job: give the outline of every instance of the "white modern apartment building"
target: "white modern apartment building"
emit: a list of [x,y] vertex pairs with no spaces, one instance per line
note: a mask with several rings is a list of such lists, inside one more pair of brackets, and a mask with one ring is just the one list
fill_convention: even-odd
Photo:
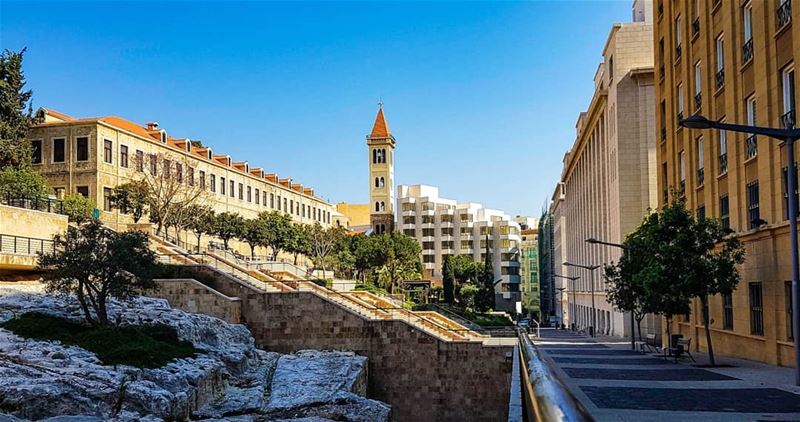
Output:
[[[587,110],[579,115],[576,125],[576,140],[564,158],[562,176],[553,199],[555,273],[568,277],[580,277],[566,286],[567,310],[566,320],[580,328],[594,327],[597,333],[623,336],[628,334],[630,323],[606,298],[602,266],[618,260],[622,250],[618,248],[587,243],[586,238],[596,238],[607,242],[620,243],[640,224],[648,209],[657,207],[656,173],[653,32],[649,0],[636,0],[634,4],[633,22],[613,25],[603,52],[603,62],[599,65],[594,78],[595,91]],[[647,320],[642,330],[658,333],[654,320]],[[565,261],[576,265],[564,265]]]
[[397,226],[404,234],[415,237],[422,245],[422,261],[426,276],[440,279],[443,260],[446,255],[469,255],[476,261],[483,262],[487,245],[492,258],[495,275],[497,282],[495,286],[495,309],[515,313],[521,312],[519,245],[521,241],[519,224],[511,217],[501,211],[485,208],[479,203],[459,203],[454,200],[441,198],[437,187],[426,185],[400,185],[398,189],[397,208]]

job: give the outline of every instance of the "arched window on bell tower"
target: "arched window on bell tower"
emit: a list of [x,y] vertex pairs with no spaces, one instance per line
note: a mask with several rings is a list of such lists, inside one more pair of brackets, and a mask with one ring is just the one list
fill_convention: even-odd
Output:
[[385,181],[384,177],[380,177],[378,181],[378,186],[376,187],[383,188],[385,185]]
[[380,212],[380,202],[376,202],[375,205],[375,210],[376,212]]

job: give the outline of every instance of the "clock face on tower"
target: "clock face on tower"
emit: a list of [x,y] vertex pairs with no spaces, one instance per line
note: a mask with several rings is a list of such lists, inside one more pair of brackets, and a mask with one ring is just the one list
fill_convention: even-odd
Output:
[[395,202],[393,185],[394,181],[394,151],[396,143],[394,138],[389,130],[384,114],[381,101],[378,112],[371,132],[367,137],[369,167],[370,205],[371,209],[370,220],[373,232],[379,234],[394,231],[394,206]]

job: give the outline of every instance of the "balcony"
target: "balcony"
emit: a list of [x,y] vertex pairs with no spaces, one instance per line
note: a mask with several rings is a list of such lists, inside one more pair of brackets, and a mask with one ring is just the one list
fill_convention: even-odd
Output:
[[664,141],[666,140],[666,136],[667,132],[665,127],[662,127],[660,133],[661,131],[661,140]]
[[752,38],[749,40],[743,45],[742,50],[743,64],[745,64],[752,60],[753,56],[753,42]]
[[704,176],[705,176],[704,172],[704,168],[699,168],[697,171],[697,183],[698,187],[704,185]]
[[663,80],[665,77],[665,67],[663,63],[659,65],[659,74],[660,80]]
[[750,159],[756,156],[758,152],[757,145],[757,139],[755,135],[750,135],[746,140],[746,159]]
[[663,4],[664,3],[660,2],[658,4],[658,13],[659,17],[663,16]]
[[777,8],[777,25],[778,29],[780,29],[791,23],[792,17],[791,0],[786,0]]
[[716,73],[716,87],[717,89],[721,89],[724,85],[725,78],[724,69],[719,69]]
[[692,35],[693,37],[698,35],[700,31],[700,22],[699,17],[697,18],[695,18],[692,23]]
[[679,45],[677,45],[675,49],[676,61],[679,59],[680,59],[682,52],[682,47],[679,43]]
[[792,109],[781,116],[781,122],[785,128],[794,128],[796,122],[795,117],[795,111],[796,110]]
[[723,153],[718,156],[719,165],[719,174],[721,175],[727,173],[728,167],[728,160],[727,153]]
[[686,185],[686,181],[685,180],[681,180],[679,185],[680,191],[681,196],[685,196]]
[[697,111],[701,109],[702,103],[702,94],[703,93],[699,92],[695,94],[694,98],[695,110]]

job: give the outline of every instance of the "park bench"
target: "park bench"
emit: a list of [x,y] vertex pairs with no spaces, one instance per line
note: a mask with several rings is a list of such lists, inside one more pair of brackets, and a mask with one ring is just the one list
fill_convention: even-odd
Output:
[[668,355],[673,356],[676,363],[680,357],[688,356],[693,362],[697,362],[693,357],[690,352],[691,338],[687,339],[681,338],[677,340],[675,345],[665,349],[664,358],[666,359]]
[[652,334],[646,334],[645,341],[638,341],[634,342],[636,351],[643,353],[653,352],[661,354],[661,345],[656,343],[656,335],[651,333]]

